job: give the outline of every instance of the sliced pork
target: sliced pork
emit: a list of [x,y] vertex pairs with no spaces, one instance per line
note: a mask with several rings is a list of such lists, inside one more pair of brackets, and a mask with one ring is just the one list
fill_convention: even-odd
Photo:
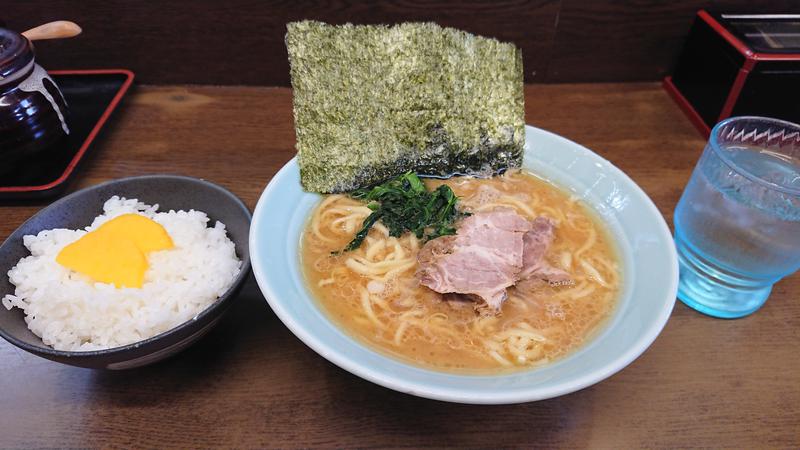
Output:
[[437,292],[446,293],[472,294],[482,298],[492,309],[498,309],[506,297],[506,289],[517,281],[517,277],[523,267],[523,235],[531,229],[531,223],[509,209],[499,209],[491,212],[480,212],[467,217],[460,222],[457,234],[434,239],[426,243],[420,251],[418,257],[419,267],[417,273],[421,283]]
[[419,252],[417,275],[421,284],[439,293],[457,293],[479,298],[493,311],[498,311],[507,296],[506,289],[523,279],[546,279],[568,277],[566,273],[550,266],[545,262],[544,257],[552,242],[554,231],[554,223],[551,219],[540,217],[530,222],[511,209],[499,208],[489,212],[479,212],[465,218],[459,223],[456,235],[437,238],[426,243]]
[[518,279],[521,280],[534,278],[535,279],[541,279],[553,282],[558,281],[564,281],[569,279],[569,274],[562,270],[552,266],[547,263],[545,256],[551,245],[554,237],[555,225],[554,220],[546,217],[539,217],[531,221],[531,230],[524,235],[523,242],[523,269],[520,273]]

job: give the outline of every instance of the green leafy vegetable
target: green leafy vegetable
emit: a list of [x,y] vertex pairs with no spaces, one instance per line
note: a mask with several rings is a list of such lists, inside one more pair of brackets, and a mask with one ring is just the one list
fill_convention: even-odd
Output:
[[447,185],[442,185],[432,191],[428,191],[417,175],[412,172],[406,173],[374,187],[357,190],[351,193],[351,197],[371,202],[367,205],[373,212],[363,221],[362,227],[356,234],[353,240],[345,247],[344,252],[359,248],[372,226],[379,220],[389,229],[390,236],[399,237],[404,233],[409,231],[415,234],[417,238],[427,240],[446,235],[452,235],[457,232],[451,223],[460,216],[456,206],[458,198]]

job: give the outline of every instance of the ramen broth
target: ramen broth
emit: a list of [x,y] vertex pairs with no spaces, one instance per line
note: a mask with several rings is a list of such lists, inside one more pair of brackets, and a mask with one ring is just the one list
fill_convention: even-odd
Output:
[[419,366],[442,371],[476,373],[523,369],[544,364],[564,356],[584,344],[608,318],[615,305],[620,287],[619,258],[603,225],[581,202],[547,182],[523,171],[509,171],[505,175],[487,179],[460,177],[447,180],[426,180],[429,189],[446,182],[459,197],[459,208],[468,211],[482,211],[507,206],[529,219],[546,215],[557,221],[555,239],[546,256],[549,263],[568,272],[572,279],[556,284],[524,282],[508,290],[508,296],[499,315],[487,315],[476,311],[474,302],[440,294],[420,285],[415,276],[417,254],[423,243],[410,232],[398,238],[388,236],[388,230],[378,222],[359,249],[334,255],[349,242],[371,211],[364,203],[342,195],[327,195],[314,211],[302,238],[301,258],[308,285],[323,309],[348,333],[386,353]]

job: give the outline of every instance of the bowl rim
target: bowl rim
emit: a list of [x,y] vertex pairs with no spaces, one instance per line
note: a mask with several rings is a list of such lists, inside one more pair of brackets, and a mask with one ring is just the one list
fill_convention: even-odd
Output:
[[[491,393],[478,393],[455,389],[445,389],[397,377],[354,360],[344,351],[332,347],[317,337],[314,331],[306,329],[277,299],[281,297],[267,280],[259,257],[253,258],[253,272],[258,285],[271,308],[283,323],[305,344],[321,356],[350,373],[381,386],[404,393],[435,400],[471,404],[511,404],[542,400],[568,394],[593,385],[615,374],[627,366],[646,351],[660,334],[670,317],[675,304],[678,285],[678,259],[674,244],[668,247],[669,259],[669,290],[665,292],[662,306],[647,329],[623,352],[615,356],[599,369],[590,371],[569,383],[548,388],[537,387],[520,389],[512,392],[495,391]],[[611,172],[631,188],[631,194],[639,197],[647,209],[646,214],[656,218],[658,234],[666,242],[673,242],[672,234],[663,216],[654,203],[639,185],[620,169],[604,158],[586,147],[554,133],[526,124],[526,129],[530,128],[537,133],[544,133],[566,145],[577,146],[588,157],[602,160]],[[280,169],[266,186],[255,208],[250,230],[250,249],[256,253],[260,246],[258,233],[262,220],[266,220],[263,211],[272,192],[297,164],[296,155]],[[382,355],[408,367],[417,367],[397,358]],[[381,353],[354,339],[354,344],[376,353]],[[475,376],[489,379],[506,375],[505,374]],[[439,374],[450,374],[446,372],[424,369]]]
[[[190,320],[186,321],[175,327],[143,340],[121,346],[98,350],[84,351],[71,351],[57,350],[43,343],[39,346],[22,341],[0,328],[0,336],[10,343],[22,349],[35,354],[44,354],[57,357],[78,358],[116,355],[151,344],[169,335],[181,332],[189,327],[192,323],[200,321],[227,301],[238,286],[246,280],[251,268],[251,262],[248,237],[248,251],[246,256],[243,260],[242,268],[228,290],[214,302]],[[53,202],[38,211],[26,220],[6,238],[0,246],[5,245],[17,231],[50,208],[66,203],[87,192],[123,182],[159,180],[165,179],[200,184],[217,191],[226,196],[243,211],[251,223],[252,215],[249,209],[240,198],[228,190],[212,182],[199,178],[181,175],[169,174],[151,174],[119,178],[110,180],[80,189]]]

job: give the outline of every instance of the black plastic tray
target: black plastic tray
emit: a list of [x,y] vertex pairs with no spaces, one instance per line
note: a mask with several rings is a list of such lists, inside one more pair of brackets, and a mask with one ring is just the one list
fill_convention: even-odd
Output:
[[122,69],[102,70],[54,71],[49,72],[61,90],[70,109],[70,128],[73,132],[58,145],[30,159],[17,162],[14,170],[0,178],[0,199],[28,199],[45,198],[60,195],[66,188],[68,183],[78,172],[79,166],[111,114],[116,108],[132,83],[134,75],[131,71]]

